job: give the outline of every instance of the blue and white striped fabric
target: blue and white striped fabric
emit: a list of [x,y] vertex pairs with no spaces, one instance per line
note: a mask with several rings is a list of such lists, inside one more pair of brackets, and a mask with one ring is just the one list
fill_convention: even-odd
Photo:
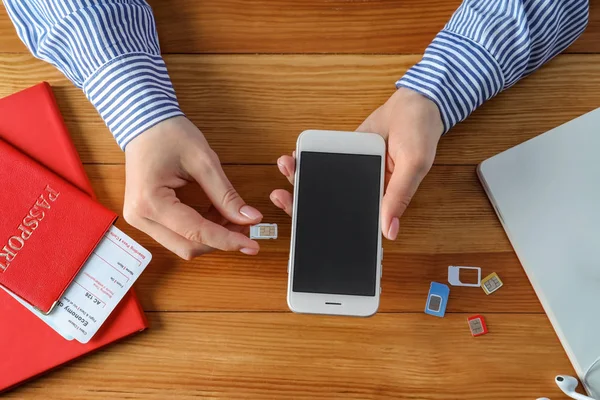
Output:
[[588,0],[465,0],[444,28],[427,48],[422,60],[412,68],[396,83],[397,87],[408,87],[428,97],[438,105],[441,113],[445,132],[468,116],[483,103],[537,69],[546,62],[565,49],[579,37],[587,25],[589,8]]
[[[161,57],[153,15],[148,4],[142,0],[3,0],[21,38],[35,56],[54,65],[83,90],[103,118],[122,148],[137,135],[160,121],[176,115],[182,115],[164,63]],[[449,22],[428,47],[422,60],[412,68],[396,83],[397,87],[408,87],[432,99],[440,108],[445,132],[469,115],[484,102],[532,72],[571,44],[583,31],[587,25],[589,5],[587,0],[465,0]]]
[[76,85],[81,88],[96,108],[123,149],[135,137],[157,123],[171,117],[182,114],[164,62],[161,56],[154,19],[150,6],[142,0],[3,0],[20,37],[35,56],[56,66]]

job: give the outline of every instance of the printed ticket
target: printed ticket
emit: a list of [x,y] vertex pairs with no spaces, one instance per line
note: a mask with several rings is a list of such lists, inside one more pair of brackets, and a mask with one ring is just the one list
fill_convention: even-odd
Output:
[[82,343],[87,343],[96,333],[147,266],[152,258],[151,253],[117,228],[112,226],[91,255],[64,294],[53,311],[49,315],[44,315],[10,292],[6,291],[23,305],[35,314],[67,340],[74,339]]

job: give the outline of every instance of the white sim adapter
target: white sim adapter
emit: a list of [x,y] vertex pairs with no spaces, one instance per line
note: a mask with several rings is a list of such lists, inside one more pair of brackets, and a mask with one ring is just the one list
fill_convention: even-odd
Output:
[[[456,266],[448,266],[448,281],[451,285],[455,286],[474,287],[479,287],[481,283],[481,267]],[[463,283],[460,279],[460,270],[477,270],[477,283]]]
[[250,227],[250,239],[257,239],[264,240],[273,239],[277,239],[278,233],[278,229],[277,224],[261,223]]

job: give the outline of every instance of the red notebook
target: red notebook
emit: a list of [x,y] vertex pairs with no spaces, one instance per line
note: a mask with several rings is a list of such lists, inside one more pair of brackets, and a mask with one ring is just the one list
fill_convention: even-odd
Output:
[[0,173],[3,177],[3,188],[0,192],[0,203],[3,216],[0,220],[0,284],[45,314],[50,312],[115,220],[116,215],[86,194],[12,146],[0,138]]
[[[2,290],[0,290],[0,392],[4,391],[40,374],[122,338],[147,328],[148,324],[138,300],[133,290],[128,293],[97,334],[86,344],[65,340],[51,328]],[[15,147],[86,193],[91,197],[95,198],[91,185],[64,124],[51,89],[47,82],[35,86],[0,100],[0,137]]]

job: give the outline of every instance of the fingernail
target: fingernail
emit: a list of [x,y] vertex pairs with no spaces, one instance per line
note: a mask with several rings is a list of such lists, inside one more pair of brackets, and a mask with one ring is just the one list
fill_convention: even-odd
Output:
[[283,175],[288,176],[289,176],[289,173],[287,169],[281,160],[282,159],[278,159],[277,164],[280,171]]
[[241,251],[240,252],[247,255],[254,255],[258,254],[258,250],[257,249],[243,248],[239,250]]
[[283,207],[282,203],[280,201],[277,197],[274,196],[270,196],[271,200],[278,208],[282,209]]
[[239,211],[243,216],[251,220],[257,220],[263,217],[261,213],[259,211],[252,207],[247,205],[244,205]]
[[395,240],[398,234],[399,228],[399,219],[396,217],[394,217],[391,223],[388,231],[388,235],[387,235],[389,240]]

